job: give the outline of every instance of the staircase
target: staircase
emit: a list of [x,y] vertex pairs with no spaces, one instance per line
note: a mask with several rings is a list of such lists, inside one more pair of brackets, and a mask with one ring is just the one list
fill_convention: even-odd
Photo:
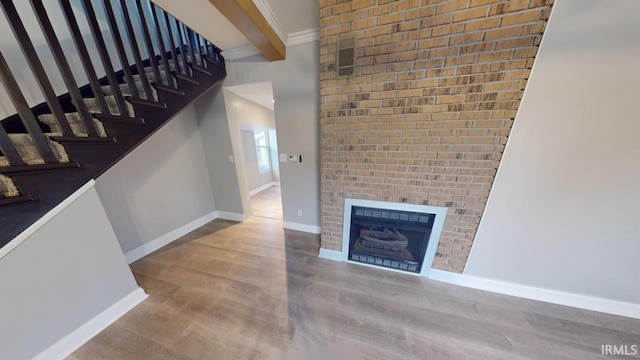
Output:
[[[28,0],[68,92],[57,96],[43,63],[12,0],[0,0],[0,6],[21,50],[45,100],[41,105],[30,107],[4,55],[0,51],[0,79],[17,113],[0,122],[0,247],[5,245],[36,221],[89,181],[99,176],[202,94],[216,85],[226,76],[224,61],[218,48],[148,0],[80,0],[82,17],[69,0],[57,1],[76,49],[82,69],[71,69],[70,60],[63,50],[42,0]],[[83,72],[89,82],[80,86],[75,82],[79,71]],[[89,26],[92,36],[82,35],[79,21]],[[87,45],[88,40],[96,45],[98,54],[90,54]],[[93,59],[98,59],[104,74],[99,75]],[[109,33],[112,44],[105,39],[104,33]],[[113,64],[114,55],[119,59],[119,65]],[[109,48],[115,49],[115,54],[110,54]],[[97,2],[101,9],[93,8]]]

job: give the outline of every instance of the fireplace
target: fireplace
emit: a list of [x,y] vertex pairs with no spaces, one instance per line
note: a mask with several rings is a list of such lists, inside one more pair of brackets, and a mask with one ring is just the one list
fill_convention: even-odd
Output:
[[353,199],[345,199],[345,206],[343,240],[343,253],[348,261],[400,271],[426,275],[431,266],[446,213],[446,208],[399,203],[395,203]]

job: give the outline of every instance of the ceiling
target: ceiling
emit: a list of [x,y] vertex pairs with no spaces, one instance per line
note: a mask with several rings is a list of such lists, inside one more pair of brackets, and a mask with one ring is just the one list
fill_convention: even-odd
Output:
[[[237,29],[207,0],[154,0],[152,1],[199,33],[225,52],[251,46],[251,42]],[[271,14],[264,15],[270,22],[275,22],[285,36],[298,32],[319,27],[319,0],[253,0],[255,4],[259,3],[269,10]],[[281,39],[285,44],[287,39]]]
[[261,83],[257,83],[225,87],[225,89],[230,91],[248,100],[258,104],[269,109],[273,111],[274,107],[272,84],[271,82],[265,82]]

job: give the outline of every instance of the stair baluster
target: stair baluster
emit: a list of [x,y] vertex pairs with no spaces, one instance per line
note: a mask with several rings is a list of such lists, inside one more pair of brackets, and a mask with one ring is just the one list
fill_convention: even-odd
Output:
[[103,93],[94,67],[87,50],[86,45],[77,21],[74,14],[69,0],[60,0],[60,4],[62,8],[68,28],[70,29],[73,41],[77,50],[85,72],[89,81],[93,96],[96,100],[99,111],[104,114],[109,114],[110,112]]
[[[125,0],[120,0],[122,11],[122,17],[125,24],[126,31],[136,65],[147,100],[155,101],[151,89],[149,80],[140,55],[140,50],[137,42],[132,24],[130,19],[131,17]],[[131,83],[130,86],[137,87],[136,83]],[[149,53],[149,57],[154,57],[153,53]]]
[[[136,0],[136,3],[138,11],[138,18],[140,27],[142,31],[145,42],[146,47],[154,77],[155,83],[159,84],[163,84],[162,76],[160,75],[159,68],[154,47],[150,37],[148,25],[146,20],[146,16],[140,0]],[[165,73],[169,76],[168,69],[165,69]]]
[[115,98],[118,110],[121,116],[129,116],[128,110],[122,93],[107,49],[101,31],[91,0],[82,0],[82,4],[90,26],[93,39],[97,46],[102,64],[105,70],[105,74],[112,89],[112,92]]
[[19,166],[26,165],[15,146],[9,137],[4,127],[0,121],[0,150],[6,158],[10,166]]
[[168,33],[169,42],[171,47],[171,52],[172,58],[176,72],[181,73],[185,75],[189,75],[188,71],[186,68],[187,65],[185,61],[183,64],[184,70],[185,71],[181,70],[180,62],[178,59],[174,37],[172,28],[168,13],[166,13],[163,9],[163,13]]
[[27,32],[17,12],[12,0],[0,0],[0,5],[13,32],[32,72],[43,94],[51,112],[59,124],[63,134],[69,136],[73,136],[72,130],[61,106],[57,98],[53,87],[39,58]]
[[[123,43],[123,41],[115,17],[112,5],[110,0],[104,0],[103,2],[105,13],[106,11],[109,26],[116,47],[117,53],[121,63],[123,72],[131,94],[136,98],[140,98],[140,96],[132,74],[130,66]],[[146,80],[146,73],[140,76],[144,75],[144,79]]]
[[45,9],[41,0],[31,0],[31,4],[46,40],[53,55],[55,61],[66,85],[73,103],[80,117],[89,137],[99,137],[98,132],[91,115],[88,110],[84,102],[78,86],[75,80],[71,69],[55,33]]
[[191,61],[192,65],[201,66],[201,60],[200,56],[199,51],[195,43],[194,32],[183,24],[181,24],[189,45],[189,52],[191,56]]
[[[158,9],[154,4],[151,4],[151,11],[155,25],[157,39],[161,53],[161,57],[165,71],[168,73],[172,70],[171,69],[167,56],[167,52],[164,41],[162,33],[162,29],[158,17],[157,13]],[[167,75],[167,81],[169,78]],[[168,84],[172,86],[174,84]],[[137,1],[140,2],[140,0]]]
[[184,66],[186,73],[184,74],[188,75],[192,75],[190,73],[188,57],[187,58],[187,53],[185,45],[185,39],[182,32],[181,23],[177,21],[178,20],[173,17],[172,17],[176,28],[177,30],[177,38],[179,39],[179,43],[180,53]]
[[4,86],[13,104],[16,109],[23,124],[27,130],[45,163],[57,163],[59,162],[50,146],[26,100],[23,95],[15,78],[11,72],[9,67],[1,51],[0,54],[0,79]]

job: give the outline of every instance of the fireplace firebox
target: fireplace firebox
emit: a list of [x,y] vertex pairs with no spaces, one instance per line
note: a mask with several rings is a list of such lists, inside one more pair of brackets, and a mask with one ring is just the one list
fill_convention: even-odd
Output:
[[372,266],[377,266],[399,271],[415,273],[426,275],[431,266],[446,214],[447,208],[398,203],[380,202],[376,201],[352,199],[345,199],[345,218],[343,239],[343,252],[347,260]]
[[388,210],[356,206],[352,208],[349,255],[349,260],[405,271],[420,273],[429,239],[435,218],[435,214],[422,214],[408,211]]

